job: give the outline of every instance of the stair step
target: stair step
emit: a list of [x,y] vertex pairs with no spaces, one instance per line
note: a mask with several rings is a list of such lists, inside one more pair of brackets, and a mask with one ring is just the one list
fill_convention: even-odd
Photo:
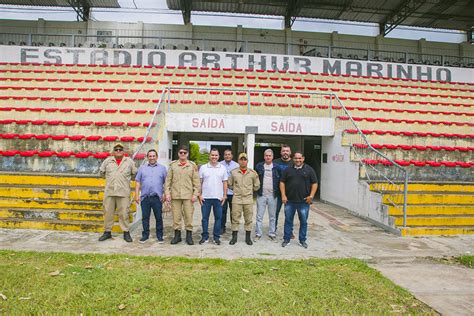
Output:
[[[407,216],[414,215],[474,215],[474,205],[409,205],[407,208]],[[397,208],[393,206],[389,206],[388,213],[392,216],[403,215],[403,208]]]
[[474,234],[474,227],[400,227],[401,235],[404,236],[427,236],[431,235],[438,236],[442,236],[465,235],[469,235]]
[[[24,209],[0,208],[0,218],[7,219],[12,219],[43,220],[51,220],[74,221],[97,222],[102,223],[104,219],[102,211],[67,210]],[[130,220],[134,219],[132,213],[130,213]],[[114,219],[118,222],[118,215],[115,215]]]
[[[0,198],[0,208],[7,208],[30,209],[61,209],[84,210],[92,210],[99,211],[103,210],[103,206],[102,201],[60,200],[34,199],[14,199]],[[131,212],[136,210],[136,203],[131,203],[130,208]]]
[[[27,229],[51,230],[64,231],[92,232],[102,232],[104,229],[103,223],[93,222],[73,221],[51,220],[24,219],[23,219],[0,219],[0,228]],[[121,232],[119,225],[115,224],[112,229],[113,232]]]
[[[445,183],[447,184],[417,183],[409,183],[408,186],[408,192],[449,192],[470,193],[474,193],[474,184],[453,184]],[[390,192],[389,186],[383,183],[370,183],[370,189],[374,191]],[[400,184],[399,188],[403,191],[403,184]]]
[[[442,217],[438,216],[421,216],[417,217],[407,217],[406,226],[424,226],[428,227],[435,226],[472,226],[474,230],[474,216],[446,216]],[[403,226],[403,217],[398,215],[395,219],[395,225],[399,226]]]
[[0,197],[31,199],[59,199],[74,200],[101,201],[103,200],[103,189],[89,188],[82,189],[74,188],[43,187],[0,187]]
[[96,177],[74,175],[66,176],[63,174],[60,176],[43,175],[23,174],[13,174],[2,173],[0,176],[0,185],[5,185],[9,186],[16,185],[28,185],[37,187],[40,186],[55,186],[78,187],[96,187],[103,188],[105,185],[105,179]]
[[[468,194],[433,194],[429,193],[427,194],[407,194],[407,204],[411,205],[424,204],[443,204],[466,205],[474,205],[474,195]],[[402,195],[389,195],[383,194],[382,203],[389,204],[391,199],[392,201],[395,197],[397,201],[401,200]]]

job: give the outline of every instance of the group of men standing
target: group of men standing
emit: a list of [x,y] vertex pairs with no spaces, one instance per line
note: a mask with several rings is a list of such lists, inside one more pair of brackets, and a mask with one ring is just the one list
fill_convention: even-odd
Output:
[[275,241],[280,210],[283,204],[285,215],[284,232],[282,246],[287,246],[293,237],[293,224],[295,213],[298,213],[300,224],[298,239],[301,246],[307,248],[306,238],[309,209],[317,189],[317,179],[315,171],[305,163],[302,152],[295,152],[292,160],[290,147],[284,144],[281,149],[281,158],[274,160],[273,150],[267,149],[264,153],[264,161],[257,164],[255,170],[247,168],[248,158],[246,153],[239,153],[237,162],[233,161],[232,151],[228,148],[224,153],[224,159],[219,163],[219,151],[213,148],[209,154],[209,162],[198,169],[197,165],[188,159],[189,150],[185,145],[178,148],[178,159],[171,163],[168,170],[157,162],[158,156],[154,148],[147,152],[147,161],[138,170],[130,158],[124,156],[124,148],[122,144],[115,144],[112,155],[105,160],[100,167],[100,174],[106,177],[106,185],[104,195],[104,221],[105,231],[98,241],[102,241],[111,238],[115,209],[119,216],[119,223],[127,242],[132,242],[129,230],[128,212],[130,193],[130,183],[132,176],[136,174],[135,202],[141,204],[143,230],[140,242],[145,243],[150,237],[150,218],[152,210],[156,220],[156,237],[159,243],[163,243],[163,204],[169,202],[173,218],[174,236],[170,244],[178,244],[183,240],[181,235],[183,218],[186,232],[185,241],[188,245],[193,245],[193,222],[194,204],[197,200],[201,205],[202,218],[201,222],[202,230],[200,245],[209,242],[209,222],[211,211],[214,217],[214,226],[212,232],[212,241],[217,245],[221,244],[220,236],[226,232],[227,214],[230,218],[232,234],[229,244],[234,245],[237,241],[241,217],[244,217],[245,243],[252,246],[253,206],[253,195],[257,193],[257,209],[255,233],[255,242],[263,237],[263,218],[267,210],[269,218],[268,238]]

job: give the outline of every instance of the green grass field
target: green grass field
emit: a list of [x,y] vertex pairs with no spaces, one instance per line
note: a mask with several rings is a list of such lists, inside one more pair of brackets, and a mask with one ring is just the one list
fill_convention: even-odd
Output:
[[294,261],[246,259],[229,261],[218,259],[189,259],[174,257],[137,257],[121,255],[107,255],[0,251],[0,314],[8,315],[19,314],[119,314],[227,314],[361,314],[434,314],[432,310],[358,259],[337,259],[325,260],[315,259]]
[[474,256],[465,255],[458,258],[458,262],[464,265],[469,268],[474,268]]

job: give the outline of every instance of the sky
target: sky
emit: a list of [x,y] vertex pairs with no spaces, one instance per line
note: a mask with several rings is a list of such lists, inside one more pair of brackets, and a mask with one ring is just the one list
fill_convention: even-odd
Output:
[[[147,23],[174,24],[183,24],[181,12],[169,10],[166,4],[166,0],[119,0],[121,9],[92,9],[93,20],[102,21],[135,22],[141,21]],[[191,21],[192,25],[234,26],[241,25],[245,28],[270,29],[282,29],[283,17],[257,16],[196,12],[192,12]],[[373,36],[378,35],[378,26],[374,24],[364,23],[339,22],[309,19],[297,19],[291,29],[298,31],[311,31],[315,29],[319,32],[329,32],[337,31],[342,34]],[[0,19],[33,20],[40,18],[47,20],[76,21],[76,13],[70,8],[32,7],[24,7],[0,5]],[[423,38],[429,41],[459,43],[467,40],[464,32],[449,30],[412,28],[401,26],[388,34],[388,38],[401,38],[417,40]]]

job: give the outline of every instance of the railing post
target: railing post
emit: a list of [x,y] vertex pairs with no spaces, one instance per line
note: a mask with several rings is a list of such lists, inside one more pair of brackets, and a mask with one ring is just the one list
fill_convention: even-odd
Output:
[[332,54],[331,50],[332,50],[331,46],[328,46],[328,58],[332,58]]
[[331,92],[330,97],[329,112],[329,117],[332,117],[332,103],[333,95]]
[[405,63],[408,63],[408,59],[407,52],[405,52],[404,55]]
[[27,42],[28,46],[32,46],[32,35],[33,34],[29,33],[28,34]]
[[246,113],[250,114],[250,91],[252,90],[248,90],[247,92],[248,102],[248,106],[247,104],[248,110],[247,108],[248,112]]
[[407,203],[408,185],[408,173],[405,169],[404,189],[404,193],[403,210],[403,226],[406,227],[407,219]]
[[164,89],[167,89],[168,93],[168,113],[170,113],[170,96],[171,92],[168,86],[167,88]]

